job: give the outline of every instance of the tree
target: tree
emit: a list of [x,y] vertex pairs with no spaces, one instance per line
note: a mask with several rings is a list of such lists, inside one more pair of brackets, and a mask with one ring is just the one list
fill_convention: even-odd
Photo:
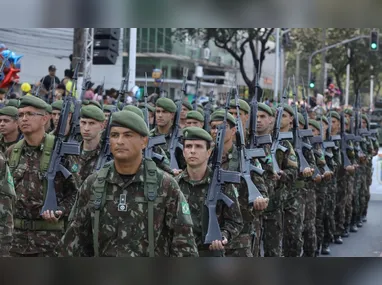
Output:
[[[273,28],[231,29],[196,28],[198,29],[188,28],[181,28],[174,31],[174,35],[178,40],[183,41],[187,39],[198,39],[202,41],[205,46],[211,41],[218,47],[227,51],[239,64],[239,68],[244,81],[248,87],[250,100],[255,93],[256,79],[256,73],[250,78],[246,69],[245,71],[244,58],[248,46],[257,74],[258,72],[261,76],[262,64],[265,58],[265,53],[270,49],[266,45],[274,30]],[[255,45],[255,41],[260,42],[260,53]]]

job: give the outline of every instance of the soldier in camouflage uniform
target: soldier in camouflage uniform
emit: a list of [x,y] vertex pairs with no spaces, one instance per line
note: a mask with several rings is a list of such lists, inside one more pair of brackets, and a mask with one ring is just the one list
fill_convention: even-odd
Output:
[[[287,194],[295,181],[298,173],[298,161],[292,145],[288,140],[283,140],[279,143],[287,150],[284,152],[277,150],[276,155],[277,162],[281,170],[277,175],[279,176],[274,190],[274,196],[269,196],[270,200],[268,208],[264,211],[264,231],[263,235],[264,257],[278,257],[282,255],[281,248],[281,242],[283,238],[285,224],[283,224],[283,209]],[[287,105],[284,106],[280,128],[280,132],[288,132],[292,122],[292,117],[289,111],[286,111]],[[283,243],[283,249],[288,244],[287,240],[285,246]]]
[[[147,104],[147,108],[149,113],[149,128],[150,130],[154,128],[155,126],[155,107],[149,104]],[[144,102],[140,102],[142,103],[139,103],[138,108],[140,108],[143,112],[145,108],[145,104]]]
[[182,106],[180,114],[179,125],[181,129],[182,129],[187,126],[186,121],[187,120],[187,116],[188,112],[193,110],[193,106],[187,101],[183,101],[182,104]]
[[[57,126],[59,122],[60,117],[63,106],[63,100],[57,100],[51,104],[52,108],[52,114],[51,116],[53,120],[54,128],[51,132],[50,134],[54,134],[57,128]],[[65,134],[66,136],[69,134],[70,130],[70,124],[71,120],[74,110],[74,105],[72,104],[71,103],[70,110],[67,122],[66,121],[67,125]]]
[[53,110],[51,105],[47,104],[46,109],[46,110],[48,117],[48,121],[45,126],[45,131],[46,133],[50,133],[54,130],[54,126],[52,116],[52,112]]
[[82,106],[80,113],[80,129],[83,140],[80,146],[81,151],[79,158],[79,173],[80,181],[79,185],[81,185],[86,178],[92,174],[95,170],[99,154],[100,154],[101,147],[100,143],[101,139],[101,134],[104,127],[105,116],[101,109],[92,105]]
[[106,128],[106,124],[109,119],[110,116],[112,111],[116,109],[117,108],[113,105],[103,105],[103,111],[105,118],[105,126]]
[[186,125],[187,127],[192,126],[203,128],[204,124],[204,117],[200,112],[196,111],[190,111],[187,113],[186,120]]
[[[275,192],[276,181],[280,178],[273,170],[273,166],[271,152],[271,143],[262,146],[266,156],[265,158],[260,158],[260,163],[265,171],[263,175],[265,186],[268,192],[269,202],[267,209],[262,214],[261,218],[262,224],[262,232],[265,256],[281,256],[280,248],[282,229],[281,199]],[[272,135],[272,127],[274,119],[274,114],[269,106],[264,103],[258,103],[257,122],[257,136]],[[266,233],[267,240],[264,238]],[[268,229],[265,233],[264,229]]]
[[[199,256],[215,256],[222,253],[216,252],[211,252],[212,245],[204,245],[205,235],[207,231],[208,223],[206,223],[208,215],[208,209],[204,206],[213,174],[212,170],[208,165],[208,160],[212,151],[211,147],[212,137],[203,129],[196,127],[188,127],[183,129],[184,139],[184,143],[183,153],[188,166],[176,179],[180,188],[189,204],[193,225],[193,230],[196,242],[198,248]],[[235,241],[243,227],[243,221],[239,203],[235,186],[231,184],[225,184],[223,191],[234,203],[231,207],[227,207],[223,201],[218,200],[216,212],[224,241],[215,241],[211,244],[219,250],[229,247],[231,243]]]
[[8,166],[4,155],[0,151],[0,202],[1,208],[0,212],[1,216],[0,223],[0,228],[2,229],[0,233],[0,257],[9,257],[10,253],[9,251],[11,247],[12,241],[12,236],[14,225],[13,215],[16,199],[16,195],[14,186],[13,179]]
[[[159,146],[165,151],[167,158],[171,158],[169,150],[170,146],[173,127],[173,125],[177,108],[176,104],[172,100],[168,98],[159,98],[156,102],[156,127],[150,131],[150,137],[158,136],[161,135],[165,135],[166,144]],[[181,151],[177,148],[176,155],[179,169],[173,169],[171,174],[178,175],[181,171],[181,170],[185,168],[185,162]],[[154,149],[155,152],[160,153],[156,146]]]
[[106,164],[100,171],[89,176],[84,182],[79,191],[76,214],[56,250],[57,256],[98,256],[121,257],[169,256],[173,257],[192,256],[199,256],[192,229],[193,225],[189,208],[184,196],[175,180],[165,172],[159,170],[151,159],[143,158],[142,152],[147,145],[149,132],[143,119],[138,115],[130,111],[122,111],[112,114],[112,124],[110,136],[110,145],[114,160]]
[[[306,190],[305,185],[306,181],[309,181],[313,174],[314,158],[311,152],[303,149],[303,154],[310,165],[301,172],[298,169],[298,174],[297,178],[292,185],[284,190],[285,196],[285,202],[283,206],[284,221],[283,230],[283,255],[286,257],[300,257],[303,246],[303,238],[302,236],[304,223],[305,203],[305,196]],[[285,104],[284,107],[283,119],[290,122],[292,124],[294,116],[294,112],[291,106]],[[296,162],[299,166],[299,160],[296,155]],[[282,131],[289,131],[286,128]]]
[[[252,171],[251,176],[253,183],[255,184],[263,198],[257,198],[252,205],[249,204],[248,197],[248,187],[243,179],[238,187],[240,207],[243,217],[244,223],[244,227],[239,237],[229,245],[225,255],[235,257],[252,257],[250,256],[258,257],[260,252],[261,222],[260,216],[262,211],[268,206],[268,195],[263,178]],[[240,114],[237,113],[235,100],[231,100],[228,118],[228,122],[230,129],[233,133],[226,132],[226,139],[224,143],[224,148],[222,168],[226,170],[240,172],[240,154],[233,142],[237,130],[232,123],[236,123],[235,119],[239,115],[241,120],[243,131],[248,121],[250,113],[250,106],[243,100],[239,98],[239,108]],[[224,111],[216,111],[211,116],[211,131],[215,139],[217,134],[216,130],[216,126],[222,123],[224,116]],[[261,169],[261,163],[256,159],[252,161],[254,166]],[[246,134],[248,133],[244,132],[244,142],[247,139]]]
[[[14,181],[17,198],[15,206],[14,219],[14,229],[12,246],[10,251],[12,256],[18,257],[25,256],[35,257],[46,256],[52,256],[54,247],[56,246],[62,236],[67,218],[73,205],[77,189],[76,180],[71,174],[66,180],[60,172],[55,176],[55,188],[59,210],[54,213],[51,211],[45,211],[41,216],[40,212],[44,203],[45,194],[47,190],[44,181],[44,175],[43,171],[45,162],[49,160],[52,149],[46,149],[50,144],[52,148],[54,137],[45,133],[44,127],[48,119],[46,115],[46,103],[39,98],[32,96],[26,96],[22,98],[18,111],[18,124],[25,138],[16,144],[10,147],[7,152],[7,156]],[[73,164],[71,158],[67,156],[67,161],[63,164],[68,170],[73,172]]]
[[8,148],[12,145],[18,142],[19,138],[20,138],[20,134],[18,126],[17,117],[18,112],[16,107],[8,106],[0,109],[0,152],[5,153]]
[[[325,153],[320,144],[313,144],[313,151],[315,156],[316,164],[319,172],[322,176],[322,180],[315,184],[316,196],[316,213],[315,217],[316,237],[316,250],[313,251],[318,253],[323,243],[324,235],[324,221],[325,213],[327,205],[328,197],[328,188],[327,183],[331,180],[333,173],[328,167],[326,163],[325,157]],[[309,120],[309,124],[312,129],[314,136],[321,136],[320,123],[315,120]]]
[[[324,226],[324,233],[323,242],[321,248],[321,254],[327,255],[330,254],[330,250],[329,245],[334,240],[334,236],[336,229],[335,221],[334,218],[336,205],[336,201],[337,185],[336,181],[338,166],[341,162],[339,149],[333,148],[325,148],[325,157],[326,163],[333,174],[330,180],[326,182],[327,188],[327,193],[325,203],[326,207],[325,207],[323,224]],[[328,118],[324,116],[322,116],[323,137],[325,142],[327,139],[328,125],[329,123]],[[316,254],[320,254],[319,249],[317,249]],[[329,118],[331,121],[331,116]]]

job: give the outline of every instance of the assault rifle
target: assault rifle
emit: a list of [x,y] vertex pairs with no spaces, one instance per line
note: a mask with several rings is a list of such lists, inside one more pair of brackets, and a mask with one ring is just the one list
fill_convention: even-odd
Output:
[[233,88],[231,92],[233,93],[235,99],[236,111],[237,115],[236,122],[236,129],[237,127],[236,136],[236,140],[237,148],[240,154],[240,168],[241,176],[244,180],[247,186],[248,192],[248,200],[249,204],[253,204],[257,197],[262,197],[262,196],[255,184],[253,182],[251,176],[251,171],[255,172],[259,175],[263,175],[264,170],[255,166],[251,162],[251,160],[257,158],[263,158],[266,156],[263,148],[246,149],[245,144],[244,136],[244,132],[240,115],[240,104],[239,104],[237,88]]
[[[114,103],[117,108],[117,110],[119,109],[118,106],[121,100],[122,96],[126,96],[125,95],[126,86],[128,85],[129,75],[129,71],[127,71],[125,77],[122,79],[121,86],[118,92],[118,96],[115,102]],[[125,105],[125,100],[122,102],[121,103],[122,104],[121,111],[124,107]]]
[[211,90],[208,95],[209,99],[208,103],[205,105],[204,118],[204,127],[203,127],[209,134],[210,132],[210,119],[212,111],[211,112],[212,108],[213,100],[213,95],[214,91],[212,90]]
[[357,91],[356,95],[353,114],[354,118],[354,127],[352,123],[351,127],[352,129],[354,128],[353,132],[354,136],[354,148],[357,152],[358,156],[361,160],[365,158],[366,157],[363,151],[362,151],[360,143],[363,141],[362,137],[359,131],[360,129],[361,120],[360,113],[360,95]]
[[349,143],[349,141],[354,139],[354,135],[352,134],[347,134],[346,132],[345,123],[345,119],[344,114],[342,111],[340,115],[341,121],[341,151],[343,159],[343,166],[345,169],[348,165],[349,166],[353,164],[351,163],[347,153],[347,150],[353,150],[353,148]]
[[216,212],[216,208],[218,200],[222,200],[228,207],[232,206],[234,202],[222,192],[223,185],[226,183],[233,183],[240,184],[240,173],[238,172],[223,170],[221,167],[224,148],[224,141],[226,130],[227,118],[230,102],[230,94],[228,92],[223,123],[217,127],[217,134],[215,144],[215,149],[212,161],[213,174],[205,202],[205,206],[208,208],[208,230],[205,239],[204,244],[210,244],[216,240],[222,240],[222,236]]
[[[317,145],[324,151],[325,155],[329,157],[329,158],[333,157],[333,154],[331,153],[326,153],[324,145],[323,130],[322,121],[322,117],[321,115],[320,122],[320,135],[316,136],[313,136],[310,140],[310,141],[312,144],[313,145]],[[331,172],[331,171],[327,165],[325,163],[324,170],[326,172]],[[316,155],[320,155],[319,151],[315,149],[313,151]],[[318,175],[317,174],[318,169],[316,166],[314,176]],[[334,148],[334,142],[331,142],[333,145]],[[321,175],[320,173],[319,175]]]
[[198,77],[196,77],[195,95],[195,97],[193,103],[193,110],[197,111],[197,101],[199,97],[199,92],[201,81],[202,80]]
[[308,121],[302,130],[299,129],[299,123],[297,105],[297,100],[296,85],[294,75],[293,77],[294,84],[293,89],[293,102],[292,106],[294,110],[293,130],[294,144],[294,149],[299,159],[300,167],[300,172],[303,172],[305,168],[310,168],[309,162],[308,164],[303,153],[303,148],[304,148],[310,151],[313,147],[309,144],[309,140],[307,138],[313,137],[312,129],[306,128]]
[[83,59],[82,57],[77,64],[74,73],[73,79],[73,83],[69,95],[65,96],[63,100],[63,106],[58,124],[55,140],[55,145],[52,153],[50,159],[49,166],[47,171],[44,175],[47,180],[47,191],[43,207],[42,206],[41,215],[45,210],[53,211],[57,211],[57,199],[55,189],[54,181],[56,176],[58,172],[61,172],[66,180],[71,174],[62,164],[63,158],[67,155],[80,155],[80,146],[78,142],[72,141],[65,142],[65,133],[70,110],[71,99],[75,85],[77,80],[79,67],[81,62]]
[[280,129],[282,117],[284,109],[284,104],[286,99],[287,89],[289,87],[290,79],[288,79],[288,82],[287,87],[284,91],[280,101],[280,105],[277,108],[277,115],[276,120],[274,125],[272,145],[271,148],[271,155],[273,163],[273,172],[277,174],[280,173],[281,170],[278,164],[276,154],[277,150],[279,150],[285,153],[288,149],[279,143],[283,140],[289,140],[293,139],[293,135],[292,132],[281,132]]
[[[145,151],[145,155],[144,153],[145,158],[150,158],[158,161],[161,162],[165,159],[164,158],[163,156],[159,154],[154,152],[153,149],[156,146],[166,144],[165,136],[163,135],[159,135],[161,136],[149,137],[147,148],[146,146]],[[147,73],[145,73],[145,77],[144,96],[144,101],[145,105],[144,112],[144,117],[148,130],[150,125],[149,118],[149,112],[147,106],[147,100],[148,96],[147,89]]]

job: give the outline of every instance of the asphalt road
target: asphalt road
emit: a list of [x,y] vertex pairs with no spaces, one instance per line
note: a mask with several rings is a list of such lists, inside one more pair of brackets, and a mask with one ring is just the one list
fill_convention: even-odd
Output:
[[[342,245],[330,244],[331,253],[328,257],[382,257],[382,201],[378,199],[374,199],[369,202],[369,205],[367,221],[361,229],[360,227],[357,233],[350,233],[350,236],[347,238],[343,238],[344,243]],[[326,257],[327,256],[319,255],[322,257]]]

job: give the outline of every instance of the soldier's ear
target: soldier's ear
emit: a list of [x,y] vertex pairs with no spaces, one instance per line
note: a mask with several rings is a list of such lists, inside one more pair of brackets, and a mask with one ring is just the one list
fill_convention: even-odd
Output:
[[146,148],[148,144],[149,137],[148,136],[144,137],[142,135],[141,139],[142,137],[142,145],[141,146],[142,150]]

